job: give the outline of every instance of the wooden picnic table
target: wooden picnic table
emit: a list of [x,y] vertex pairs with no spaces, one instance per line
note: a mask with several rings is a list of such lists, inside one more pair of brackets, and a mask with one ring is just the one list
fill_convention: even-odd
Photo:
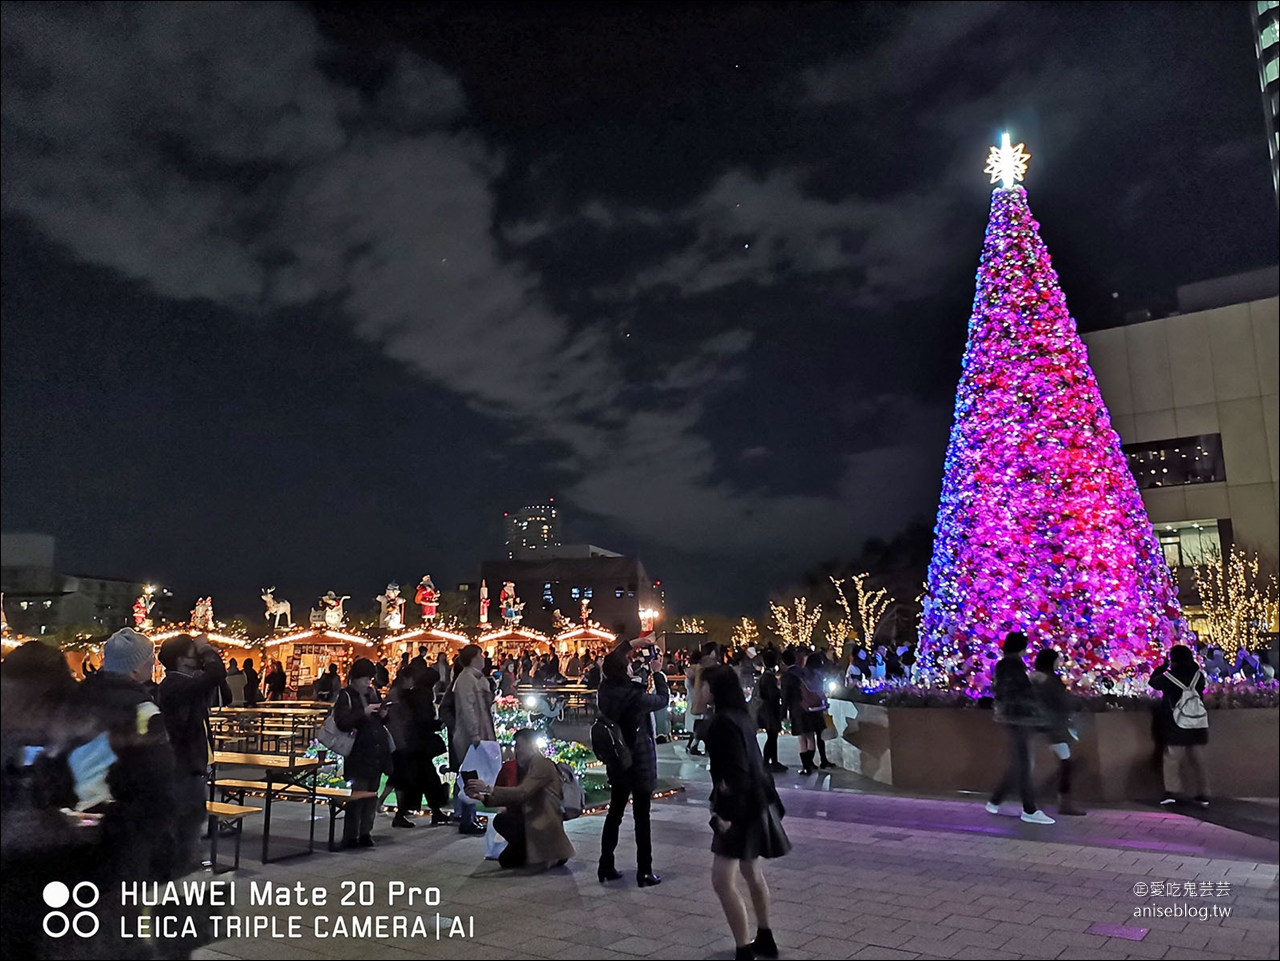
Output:
[[217,770],[218,765],[263,768],[263,775],[253,780],[262,782],[264,795],[262,864],[271,863],[269,849],[272,800],[277,797],[283,798],[293,786],[307,789],[307,798],[311,804],[309,840],[307,850],[277,857],[276,860],[313,853],[314,847],[316,792],[316,775],[321,763],[318,758],[293,755],[215,751],[209,777],[210,801],[214,801],[215,785],[218,779]]
[[232,740],[240,740],[239,734],[255,741],[258,749],[265,750],[268,741],[274,741],[278,752],[281,740],[289,740],[288,752],[291,756],[299,753],[299,735],[314,735],[315,729],[319,727],[326,711],[305,707],[288,709],[222,708],[210,713],[216,727],[221,727],[223,735]]

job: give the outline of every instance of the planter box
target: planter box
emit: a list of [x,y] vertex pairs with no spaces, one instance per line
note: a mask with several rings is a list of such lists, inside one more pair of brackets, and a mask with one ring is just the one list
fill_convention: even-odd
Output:
[[[932,793],[991,791],[1001,776],[1007,756],[1006,732],[988,710],[956,708],[889,708],[832,699],[829,704],[839,737],[827,744],[830,757],[847,769],[893,787]],[[1160,760],[1152,734],[1152,715],[1138,710],[1081,715],[1080,740],[1072,748],[1078,760],[1075,794],[1082,799],[1112,801],[1150,799],[1161,793]],[[1280,797],[1280,710],[1259,709],[1210,710],[1207,760],[1212,794],[1226,797]],[[1057,770],[1057,762],[1042,736],[1036,738],[1035,769],[1038,784]]]

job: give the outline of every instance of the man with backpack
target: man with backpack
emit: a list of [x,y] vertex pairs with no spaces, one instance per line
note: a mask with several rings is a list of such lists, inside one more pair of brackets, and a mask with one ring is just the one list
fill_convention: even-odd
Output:
[[1162,694],[1157,711],[1157,731],[1163,755],[1163,805],[1172,805],[1183,801],[1181,768],[1184,761],[1191,767],[1196,792],[1191,799],[1202,807],[1208,805],[1208,780],[1203,756],[1208,737],[1208,716],[1202,697],[1206,682],[1204,672],[1198,664],[1190,648],[1181,644],[1172,646],[1167,660],[1154,670],[1148,685]]
[[637,849],[637,882],[640,887],[654,886],[662,879],[653,873],[650,822],[651,797],[657,781],[657,767],[654,713],[668,708],[669,696],[665,675],[660,672],[653,674],[654,692],[650,693],[632,678],[627,649],[620,646],[603,659],[604,680],[597,695],[599,716],[592,729],[592,745],[597,757],[605,763],[611,787],[611,799],[603,830],[598,876],[601,883],[622,878],[614,862],[620,826],[629,799],[632,803]]

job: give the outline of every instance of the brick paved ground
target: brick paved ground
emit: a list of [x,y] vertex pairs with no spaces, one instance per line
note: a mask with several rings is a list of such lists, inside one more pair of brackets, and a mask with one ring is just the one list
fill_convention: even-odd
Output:
[[[1014,816],[992,817],[977,802],[902,797],[849,792],[852,776],[838,772],[834,779],[781,779],[794,852],[767,867],[775,902],[774,930],[788,958],[1278,958],[1277,867],[1277,843],[1171,812],[1133,808],[1103,810],[1049,827],[1026,826]],[[654,804],[655,863],[665,882],[655,889],[637,890],[632,879],[605,888],[594,878],[601,818],[585,818],[568,825],[579,856],[564,869],[544,874],[509,873],[482,859],[483,843],[442,827],[395,831],[380,817],[377,835],[386,842],[369,852],[317,855],[266,867],[248,860],[239,879],[324,885],[336,903],[343,880],[373,880],[381,904],[389,880],[438,886],[443,916],[474,917],[475,940],[434,940],[435,908],[428,913],[432,937],[425,939],[228,940],[196,953],[207,961],[229,958],[731,958],[729,932],[707,881],[710,861],[704,770],[681,750],[665,747],[663,768],[687,774],[689,794]],[[1135,910],[1148,907],[1232,910],[1229,917],[1135,917]],[[387,908],[339,908],[276,908],[274,914],[303,914],[306,932],[315,913],[401,913]],[[1136,886],[1194,882],[1197,896],[1136,895]],[[298,832],[303,824],[300,806],[290,806],[277,830]],[[620,869],[633,857],[630,830],[624,825]]]

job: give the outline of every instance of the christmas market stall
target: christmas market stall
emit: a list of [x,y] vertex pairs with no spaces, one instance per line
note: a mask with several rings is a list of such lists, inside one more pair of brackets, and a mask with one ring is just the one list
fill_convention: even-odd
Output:
[[440,653],[444,653],[451,663],[458,652],[472,641],[466,635],[437,628],[416,628],[386,637],[382,642],[382,654],[390,659],[390,664],[393,670],[398,665],[403,654],[407,653],[412,657],[416,656],[420,649],[425,648],[427,660],[433,663]]
[[551,638],[533,629],[516,626],[500,628],[480,636],[475,642],[496,664],[508,655],[521,655],[526,649],[540,654],[552,652],[553,646]]
[[600,625],[594,623],[585,625],[576,625],[560,631],[552,640],[554,650],[562,659],[572,657],[575,653],[590,651],[605,654],[617,644],[617,635],[604,629]]
[[314,685],[320,675],[326,672],[330,664],[336,664],[344,685],[352,662],[358,657],[371,657],[375,655],[376,642],[364,636],[335,628],[324,627],[297,631],[270,638],[265,644],[265,665],[262,673],[265,678],[277,660],[282,664],[287,678],[286,698],[304,700],[312,699]]

